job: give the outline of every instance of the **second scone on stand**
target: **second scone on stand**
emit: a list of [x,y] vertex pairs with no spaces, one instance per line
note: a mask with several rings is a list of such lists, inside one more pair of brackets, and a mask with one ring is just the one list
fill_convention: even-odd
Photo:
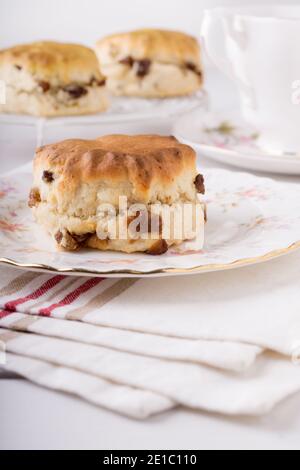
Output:
[[96,44],[95,50],[98,57],[101,71],[106,78],[109,91],[118,96],[132,96],[150,98],[162,98],[188,95],[197,92],[203,85],[203,72],[199,44],[195,38],[182,32],[153,29],[142,29],[135,31],[112,35],[99,40]]

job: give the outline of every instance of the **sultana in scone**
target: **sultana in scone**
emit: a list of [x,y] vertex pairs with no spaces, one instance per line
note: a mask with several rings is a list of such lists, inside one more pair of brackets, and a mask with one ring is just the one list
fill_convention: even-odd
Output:
[[161,98],[188,95],[197,91],[203,85],[203,73],[200,55],[200,46],[195,38],[182,32],[151,29],[144,29],[135,31],[109,36],[98,41],[95,47],[102,73],[106,76],[108,89],[115,95],[132,96],[151,98]]
[[37,42],[30,44],[21,45],[0,51],[0,79],[6,83],[6,103],[0,106],[0,112],[6,113],[25,114],[40,116],[55,116],[89,114],[105,111],[108,106],[107,92],[104,77],[100,72],[97,58],[93,50],[81,45],[50,42]]

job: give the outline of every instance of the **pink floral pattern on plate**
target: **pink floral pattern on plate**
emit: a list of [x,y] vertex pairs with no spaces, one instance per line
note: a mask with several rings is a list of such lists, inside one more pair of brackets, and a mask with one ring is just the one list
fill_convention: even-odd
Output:
[[225,120],[220,122],[213,126],[203,127],[205,128],[201,129],[202,143],[206,145],[212,145],[224,149],[238,149],[257,149],[257,140],[259,136],[259,133],[253,130],[244,127],[234,122]]
[[166,255],[157,257],[141,254],[129,255],[118,253],[87,250],[76,253],[57,252],[52,241],[32,219],[31,212],[27,205],[27,197],[31,183],[31,173],[23,170],[23,172],[15,172],[12,176],[0,179],[0,261],[5,262],[9,260],[20,266],[45,266],[55,271],[64,271],[75,274],[85,273],[111,276],[180,274],[187,272],[208,271],[230,267],[236,263],[241,265],[259,261],[266,257],[278,255],[300,244],[300,187],[296,185],[280,184],[270,179],[260,178],[244,173],[235,173],[223,170],[208,170],[205,174],[207,192],[206,199],[208,214],[208,221],[205,231],[205,244],[202,250],[197,245],[197,241],[187,242],[176,247],[172,247]]

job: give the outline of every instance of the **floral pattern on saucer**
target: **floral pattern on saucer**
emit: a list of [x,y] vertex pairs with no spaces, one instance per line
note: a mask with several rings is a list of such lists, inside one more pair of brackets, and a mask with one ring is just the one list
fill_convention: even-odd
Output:
[[225,150],[233,150],[241,153],[246,152],[261,151],[258,144],[258,140],[260,136],[260,132],[248,125],[240,118],[234,115],[228,117],[211,113],[205,115],[207,118],[199,123],[198,133],[200,142],[204,145]]
[[204,143],[216,146],[220,148],[229,148],[231,147],[243,149],[251,147],[253,148],[257,148],[257,140],[259,136],[259,133],[242,127],[237,126],[235,123],[228,121],[222,121],[214,127],[206,127],[201,131],[207,136],[203,140]]
[[248,125],[238,112],[234,111],[222,112],[206,112],[202,111],[194,111],[183,116],[178,119],[173,127],[172,132],[178,139],[194,148],[198,153],[221,163],[235,166],[243,169],[290,175],[300,175],[300,155],[287,153],[281,154],[273,154],[260,147],[260,139],[261,133],[259,129],[255,129]]

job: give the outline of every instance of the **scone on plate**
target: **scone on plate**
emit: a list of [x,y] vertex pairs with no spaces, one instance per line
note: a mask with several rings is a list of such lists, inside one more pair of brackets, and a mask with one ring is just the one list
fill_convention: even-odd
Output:
[[204,213],[198,194],[204,192],[203,177],[196,172],[196,155],[193,149],[180,143],[173,137],[165,137],[154,135],[109,135],[92,140],[67,140],[42,147],[37,150],[34,162],[34,180],[29,199],[29,205],[33,210],[36,221],[48,231],[60,248],[71,251],[84,247],[90,247],[101,250],[110,250],[126,252],[144,252],[155,255],[164,254],[173,244],[179,244],[184,240],[198,238],[201,245],[203,243]]
[[53,116],[86,114],[104,111],[108,105],[107,94],[104,77],[100,72],[97,59],[93,50],[82,45],[55,43],[57,42],[36,42],[31,44],[21,45],[0,51],[0,80],[4,80],[6,87],[6,104],[0,106],[0,112],[41,116]]
[[181,32],[151,29],[143,29],[131,32],[109,36],[98,41],[95,47],[102,73],[106,76],[108,89],[116,95],[132,96],[154,98],[172,97],[191,94],[197,91],[202,86],[203,78],[199,44],[195,38]]

